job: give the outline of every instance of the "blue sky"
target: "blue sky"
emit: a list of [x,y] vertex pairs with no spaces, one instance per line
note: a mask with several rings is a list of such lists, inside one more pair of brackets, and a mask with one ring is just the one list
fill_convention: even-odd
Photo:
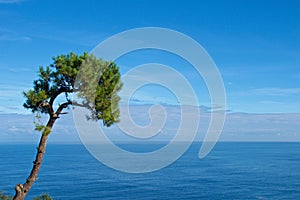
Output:
[[[223,77],[228,99],[228,109],[238,112],[263,113],[276,112],[299,112],[300,88],[300,22],[299,1],[191,1],[150,1],[105,1],[72,1],[0,0],[0,68],[2,72],[0,76],[1,101],[0,105],[2,111],[9,112],[22,109],[22,95],[18,95],[23,90],[30,87],[38,66],[49,64],[52,56],[73,51],[79,53],[90,51],[100,42],[112,35],[133,28],[151,26],[165,27],[179,31],[193,38],[207,50],[217,65]],[[122,59],[121,66],[128,64],[130,69],[135,64],[152,61],[154,52],[148,52],[148,58],[142,58],[138,55]],[[171,66],[173,62],[161,56],[156,61],[164,61]],[[200,104],[208,105],[210,99],[203,99]],[[126,66],[120,70],[126,71]]]
[[[30,88],[35,77],[38,66],[50,64],[52,56],[73,51],[77,53],[89,52],[98,44],[110,36],[129,29],[141,27],[162,27],[172,29],[183,33],[191,37],[201,44],[211,56],[218,67],[223,78],[227,96],[227,108],[233,112],[254,113],[264,114],[271,113],[300,113],[300,107],[300,1],[294,1],[169,1],[165,0],[143,1],[134,0],[130,1],[98,1],[18,0],[0,0],[0,113],[4,114],[19,113],[29,113],[21,107],[24,101],[21,92]],[[199,100],[199,105],[210,106],[205,86],[200,77],[193,77],[193,72],[183,60],[163,52],[149,50],[129,54],[116,61],[120,66],[122,74],[136,65],[151,62],[157,62],[167,64],[180,71],[192,83],[201,85],[195,86]],[[149,87],[139,91],[134,95],[134,100],[145,103],[158,102],[173,103],[172,95],[163,89],[157,89]]]

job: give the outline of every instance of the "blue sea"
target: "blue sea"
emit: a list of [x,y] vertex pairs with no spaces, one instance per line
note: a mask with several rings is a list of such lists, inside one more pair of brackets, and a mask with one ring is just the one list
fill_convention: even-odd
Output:
[[[194,143],[182,157],[171,165],[158,171],[144,174],[130,174],[114,170],[102,164],[92,157],[82,145],[78,144],[70,145],[48,144],[45,158],[39,176],[27,198],[32,199],[42,193],[49,193],[55,200],[94,199],[185,199],[289,199],[300,199],[300,143],[223,143],[217,144],[211,153],[206,158],[199,160],[198,153],[201,143]],[[7,194],[13,194],[15,184],[24,182],[29,173],[36,152],[35,145],[1,144],[0,149],[0,191],[4,190]],[[157,144],[125,144],[128,148],[141,149],[150,149]]]

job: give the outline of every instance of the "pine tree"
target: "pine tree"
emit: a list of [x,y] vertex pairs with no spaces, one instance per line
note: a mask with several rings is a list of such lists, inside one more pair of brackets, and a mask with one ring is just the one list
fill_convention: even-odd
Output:
[[[42,162],[45,153],[47,140],[52,128],[56,121],[63,114],[67,114],[62,110],[75,106],[79,106],[84,107],[90,110],[90,115],[87,117],[92,120],[101,120],[105,126],[110,126],[119,121],[119,112],[118,103],[120,98],[116,93],[121,89],[120,74],[117,65],[113,62],[109,62],[98,59],[93,55],[86,53],[79,56],[71,52],[70,54],[57,56],[53,58],[53,63],[49,66],[39,68],[38,79],[33,82],[33,89],[23,93],[26,99],[24,107],[35,113],[38,120],[42,114],[48,115],[48,121],[45,125],[35,121],[35,130],[40,131],[41,135],[35,160],[31,172],[29,176],[24,184],[17,184],[15,188],[16,193],[13,200],[23,200],[30,190],[38,175]],[[80,102],[76,102],[70,98],[72,93],[80,96]]]

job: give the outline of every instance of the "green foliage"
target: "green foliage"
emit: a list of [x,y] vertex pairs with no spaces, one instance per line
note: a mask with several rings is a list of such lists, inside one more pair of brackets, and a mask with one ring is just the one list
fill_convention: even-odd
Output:
[[35,130],[41,132],[42,132],[42,134],[47,136],[48,135],[51,133],[51,128],[47,126],[37,124],[36,122],[35,124]]
[[45,135],[49,135],[51,132],[51,128],[44,125],[43,124],[41,120],[40,121],[41,117],[38,112],[35,117],[36,118],[35,122],[34,120],[35,130],[41,132]]
[[53,198],[50,198],[52,197],[47,194],[43,194],[38,197],[36,197],[32,200],[53,200]]
[[3,191],[2,193],[0,190],[0,200],[11,200],[14,198],[11,196],[5,195]]
[[51,128],[46,126],[45,126],[43,130],[43,135],[47,135],[46,136],[50,134],[51,132]]
[[[90,54],[86,53],[79,56],[71,52],[70,54],[57,56],[53,58],[53,63],[49,66],[39,68],[38,79],[33,82],[33,89],[23,93],[26,98],[26,101],[23,106],[35,113],[43,113],[48,114],[52,117],[57,117],[60,113],[59,109],[55,112],[53,109],[54,102],[59,95],[64,94],[65,96],[65,101],[58,103],[67,107],[71,105],[72,101],[69,97],[71,93],[77,93],[81,99],[81,102],[73,102],[81,106],[89,108],[91,112],[90,119],[103,120],[104,125],[109,126],[118,121],[119,117],[119,111],[118,104],[120,97],[116,94],[122,87],[119,70],[116,64],[112,62],[103,61]],[[49,134],[51,130],[44,126],[37,123],[35,129],[44,133],[42,134]]]
[[116,64],[112,62],[103,61],[94,57],[90,57],[84,61],[77,78],[77,82],[75,84],[76,87],[79,88],[78,92],[78,96],[82,98],[82,104],[87,105],[92,101],[94,109],[91,114],[90,118],[95,120],[102,119],[105,126],[109,126],[118,121],[119,113],[118,103],[120,98],[116,93],[121,89],[122,85],[120,79],[120,75],[119,70]]
[[43,125],[35,124],[35,130],[40,132],[44,130],[45,126]]
[[[43,194],[37,197],[33,197],[35,198],[32,200],[53,200],[53,198],[48,194]],[[14,198],[11,196],[5,195],[4,192],[0,192],[0,200],[11,200]]]

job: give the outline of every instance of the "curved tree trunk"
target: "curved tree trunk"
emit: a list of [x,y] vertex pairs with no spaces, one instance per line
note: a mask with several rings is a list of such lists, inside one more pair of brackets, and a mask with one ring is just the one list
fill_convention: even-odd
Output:
[[[43,160],[46,148],[47,138],[48,140],[48,135],[42,134],[41,138],[40,139],[39,145],[37,148],[37,152],[35,160],[33,163],[33,166],[31,172],[29,176],[24,184],[17,184],[15,187],[16,194],[15,195],[13,199],[14,200],[24,200],[26,196],[30,190],[33,184],[37,179],[37,176],[40,170],[41,165]],[[56,119],[57,118],[50,118],[46,126],[50,128],[52,128]]]

